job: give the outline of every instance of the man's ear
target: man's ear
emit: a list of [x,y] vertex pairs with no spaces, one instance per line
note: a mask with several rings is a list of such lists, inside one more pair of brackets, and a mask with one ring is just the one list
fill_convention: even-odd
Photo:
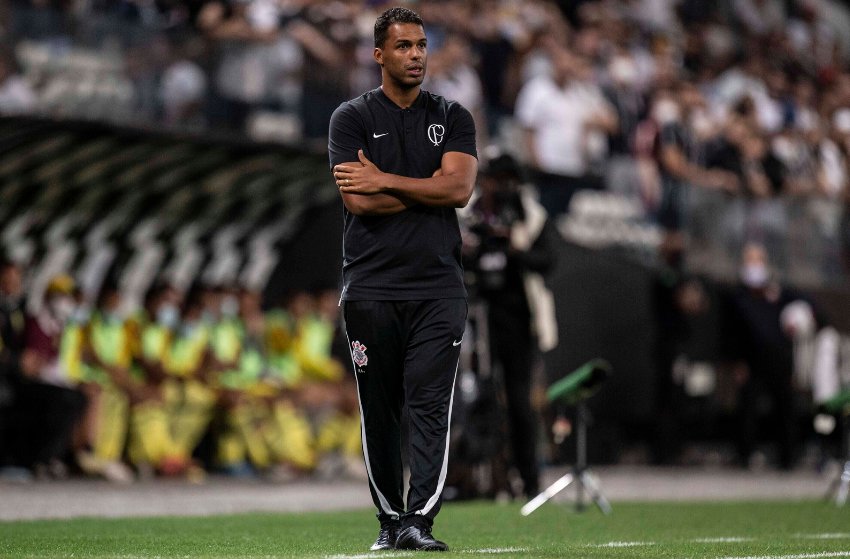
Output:
[[383,56],[382,49],[377,47],[376,47],[373,52],[373,57],[378,64],[378,65],[382,66],[384,65],[383,60]]

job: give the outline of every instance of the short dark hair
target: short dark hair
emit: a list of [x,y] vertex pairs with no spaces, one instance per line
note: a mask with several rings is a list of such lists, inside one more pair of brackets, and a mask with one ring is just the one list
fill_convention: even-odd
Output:
[[407,8],[401,7],[393,7],[385,11],[377,18],[374,28],[374,42],[376,48],[381,48],[386,40],[390,26],[397,23],[410,23],[425,27],[422,20],[417,13]]

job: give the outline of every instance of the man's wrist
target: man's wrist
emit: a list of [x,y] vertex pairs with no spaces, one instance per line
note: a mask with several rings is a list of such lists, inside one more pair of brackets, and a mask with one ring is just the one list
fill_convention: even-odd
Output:
[[381,172],[379,179],[380,189],[380,193],[391,194],[395,194],[395,186],[393,180],[395,178],[392,174]]

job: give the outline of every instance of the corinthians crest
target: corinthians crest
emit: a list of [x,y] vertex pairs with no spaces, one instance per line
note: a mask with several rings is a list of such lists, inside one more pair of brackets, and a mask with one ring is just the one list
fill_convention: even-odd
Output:
[[429,140],[435,145],[433,146],[439,146],[443,139],[445,132],[444,126],[437,124],[431,124],[429,127],[427,132]]
[[368,357],[366,354],[367,347],[358,341],[351,342],[352,350],[352,358],[355,364],[360,368],[365,367],[368,362]]

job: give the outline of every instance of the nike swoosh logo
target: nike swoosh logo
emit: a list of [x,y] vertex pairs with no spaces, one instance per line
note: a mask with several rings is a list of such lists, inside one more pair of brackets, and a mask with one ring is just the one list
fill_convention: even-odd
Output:
[[462,338],[459,340],[453,341],[453,343],[452,345],[456,347],[457,346],[459,346],[462,342]]
[[373,138],[375,138],[376,139],[389,134],[390,133],[387,133],[377,134],[373,132]]

